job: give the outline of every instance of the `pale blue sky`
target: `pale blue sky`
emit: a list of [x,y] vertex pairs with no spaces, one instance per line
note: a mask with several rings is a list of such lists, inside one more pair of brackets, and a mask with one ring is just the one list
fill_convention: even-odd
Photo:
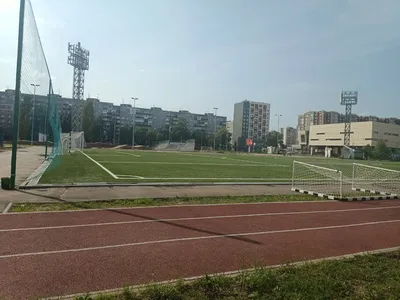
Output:
[[[90,69],[86,75],[85,96],[99,97],[102,101],[120,104],[124,98],[126,104],[132,96],[139,97],[138,107],[158,106],[167,109],[184,109],[199,113],[212,112],[212,107],[219,107],[218,114],[232,119],[234,103],[246,99],[271,103],[271,115],[282,114],[281,124],[296,126],[298,114],[310,110],[344,110],[339,104],[340,90],[359,90],[359,105],[353,109],[355,113],[400,117],[400,61],[400,1],[395,0],[177,0],[32,0],[43,44],[54,81],[55,91],[70,98],[72,91],[72,68],[67,63],[67,43],[80,41],[84,47],[90,50]],[[19,0],[0,0],[0,88],[14,88],[17,24]],[[271,128],[276,129],[276,118],[271,117]]]

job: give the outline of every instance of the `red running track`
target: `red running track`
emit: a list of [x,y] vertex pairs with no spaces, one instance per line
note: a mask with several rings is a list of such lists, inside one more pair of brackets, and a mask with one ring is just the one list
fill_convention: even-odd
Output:
[[290,262],[329,257],[400,246],[400,200],[344,203],[340,202],[271,203],[255,204],[188,206],[102,210],[48,213],[8,214],[0,215],[0,299],[31,299],[113,289],[125,286],[214,273],[233,271],[259,265],[273,265]]

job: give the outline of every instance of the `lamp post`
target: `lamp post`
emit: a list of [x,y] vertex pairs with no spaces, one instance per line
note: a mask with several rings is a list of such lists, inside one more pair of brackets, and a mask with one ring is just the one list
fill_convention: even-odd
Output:
[[216,136],[217,120],[217,112],[218,108],[216,107],[213,108],[215,112],[215,119],[214,134],[214,142],[213,140],[214,148],[214,152],[216,149]]
[[280,117],[283,115],[281,114],[275,114],[276,117],[277,115],[278,121],[278,125],[276,137],[277,141],[277,152],[278,154],[279,140],[279,133]]
[[133,116],[132,133],[132,151],[134,148],[135,132],[135,122],[136,108],[135,104],[138,99],[137,97],[131,97],[131,98],[133,101]]
[[32,117],[31,134],[31,145],[33,145],[34,128],[35,109],[35,104],[36,92],[36,88],[40,86],[39,84],[32,84],[30,85],[34,87],[33,101],[32,110]]

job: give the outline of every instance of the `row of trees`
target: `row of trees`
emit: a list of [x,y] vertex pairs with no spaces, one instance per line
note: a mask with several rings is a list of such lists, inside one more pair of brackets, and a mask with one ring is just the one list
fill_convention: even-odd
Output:
[[367,146],[364,147],[364,155],[365,159],[388,160],[394,159],[398,160],[399,159],[399,155],[400,153],[396,150],[388,148],[385,142],[385,141],[380,140],[382,141],[378,141],[375,147]]

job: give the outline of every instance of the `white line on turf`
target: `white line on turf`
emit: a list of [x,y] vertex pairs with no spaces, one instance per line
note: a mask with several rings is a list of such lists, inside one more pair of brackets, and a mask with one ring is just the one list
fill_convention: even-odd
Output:
[[41,230],[66,229],[71,228],[94,227],[103,226],[124,225],[129,224],[154,223],[162,222],[185,221],[210,220],[219,219],[242,218],[262,217],[273,216],[298,215],[322,214],[339,213],[366,211],[371,211],[391,209],[400,209],[400,206],[388,206],[388,207],[349,209],[317,211],[284,212],[274,213],[245,214],[237,215],[229,215],[209,216],[197,217],[175,218],[171,218],[148,220],[124,221],[110,222],[66,225],[53,226],[39,227],[21,228],[1,229],[0,232],[30,231]]
[[82,151],[78,149],[78,151],[88,158],[90,160],[100,167],[101,168],[115,179],[118,179],[118,177],[109,170],[102,165],[98,162]]
[[[263,164],[255,165],[254,163],[250,164],[246,164],[224,163],[214,163],[192,162],[167,162],[163,161],[157,162],[151,161],[99,161],[99,163],[118,164],[150,164],[171,165],[199,165],[220,166],[226,166],[247,167],[270,167],[273,165],[269,165]],[[284,167],[288,167],[290,166],[286,166]]]
[[378,225],[396,223],[400,222],[400,219],[397,220],[383,221],[359,223],[354,224],[340,225],[317,227],[304,228],[267,231],[258,232],[238,233],[219,235],[200,236],[196,237],[180,238],[139,242],[120,244],[111,245],[69,249],[49,251],[34,252],[0,255],[0,259],[5,259],[10,258],[32,256],[56,254],[67,253],[72,253],[98,250],[115,249],[125,247],[131,247],[147,245],[160,244],[179,242],[184,242],[200,240],[207,240],[234,237],[253,236],[268,235],[284,233],[299,232],[303,232],[325,230],[345,228],[352,228],[357,227]]
[[142,157],[139,155],[128,152],[122,151],[118,151],[118,153],[120,153],[131,156],[138,157]]
[[[290,182],[291,178],[238,178],[234,177],[230,178],[218,177],[204,177],[200,178],[190,177],[176,177],[172,178],[166,177],[143,177],[137,179],[150,180],[164,180],[162,181],[171,180],[185,180],[189,181],[198,180],[214,180],[221,181],[225,180],[246,181],[252,181],[267,182],[271,182],[275,181],[279,182],[286,181]],[[138,178],[134,174],[132,179]],[[127,178],[116,178],[119,179],[129,179]],[[127,176],[131,176],[129,175],[124,175]]]

